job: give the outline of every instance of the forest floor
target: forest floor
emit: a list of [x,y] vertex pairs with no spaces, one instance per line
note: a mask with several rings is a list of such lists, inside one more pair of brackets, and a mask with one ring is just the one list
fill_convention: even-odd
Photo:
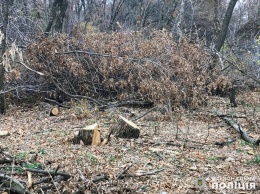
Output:
[[[211,97],[210,104],[199,111],[184,111],[177,113],[173,112],[172,116],[163,115],[159,112],[153,112],[135,122],[141,129],[140,139],[117,139],[113,138],[105,145],[96,147],[80,144],[74,145],[71,140],[79,129],[97,122],[102,135],[106,134],[111,124],[115,122],[119,115],[125,115],[132,114],[139,115],[147,110],[136,108],[117,108],[111,109],[106,112],[85,111],[83,117],[78,115],[74,109],[61,109],[59,116],[49,116],[37,106],[23,107],[9,105],[7,113],[0,116],[0,131],[8,131],[10,135],[0,138],[0,174],[8,175],[22,183],[30,193],[149,193],[153,194],[190,193],[260,193],[260,152],[259,147],[244,142],[236,130],[224,123],[222,119],[214,116],[211,110],[217,110],[229,115],[245,129],[254,140],[260,138],[260,94],[255,92],[238,96],[238,107],[234,108],[229,107],[228,99],[215,97]],[[56,171],[56,176],[51,177],[47,175],[25,170],[29,168],[47,171]],[[72,176],[67,180],[61,180],[65,178],[57,174],[62,171]],[[4,190],[1,184],[0,191]]]

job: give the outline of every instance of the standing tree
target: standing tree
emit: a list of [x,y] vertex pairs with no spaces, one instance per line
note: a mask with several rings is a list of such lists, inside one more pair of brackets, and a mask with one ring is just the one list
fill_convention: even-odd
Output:
[[[229,24],[231,19],[234,8],[238,0],[230,0],[227,10],[225,14],[225,16],[223,20],[221,31],[219,35],[216,43],[216,47],[215,48],[218,53],[221,49],[225,41],[228,29]],[[233,86],[230,90],[230,100],[231,106],[237,107],[236,100],[236,91],[234,87]],[[214,65],[217,63],[215,62],[213,65]]]
[[62,31],[63,23],[68,5],[68,0],[55,0],[52,5],[51,12],[51,16],[47,26],[45,30],[45,35],[48,36],[51,29],[54,26],[57,31],[60,32]]
[[[14,0],[6,0],[5,3],[2,4],[3,22],[3,25],[1,30],[3,34],[3,36],[1,39],[1,49],[0,66],[0,91],[4,89],[4,74],[5,70],[3,64],[3,56],[6,50],[7,29],[9,13],[9,6],[12,5],[13,1]],[[3,93],[1,94],[0,95],[0,113],[3,114],[4,114],[6,109],[5,98],[5,94]]]
[[227,33],[229,24],[230,23],[230,19],[231,19],[234,8],[238,0],[230,0],[227,10],[225,14],[225,16],[223,20],[221,31],[219,35],[217,40],[215,49],[218,51],[220,51],[220,50],[223,45],[226,38]]
[[[228,7],[223,20],[221,29],[218,38],[217,36],[216,44],[215,48],[218,53],[221,49],[225,41],[227,34],[229,25],[232,15],[235,5],[238,0],[230,0]],[[215,68],[215,67],[217,63],[217,54],[215,54],[213,61],[213,63],[209,66],[208,70],[210,71]]]

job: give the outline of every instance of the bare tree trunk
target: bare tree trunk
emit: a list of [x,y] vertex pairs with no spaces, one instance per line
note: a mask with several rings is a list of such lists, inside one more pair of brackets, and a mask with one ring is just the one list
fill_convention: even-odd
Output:
[[26,23],[27,27],[29,26],[29,13],[28,4],[28,0],[24,0],[23,2],[24,8],[23,9]]
[[63,22],[65,15],[68,4],[68,0],[55,0],[52,5],[51,10],[51,16],[47,26],[45,30],[45,35],[48,36],[51,29],[55,24],[56,29],[60,32],[62,31]]
[[[218,35],[220,31],[220,24],[218,16],[219,16],[219,0],[214,0],[214,16],[213,20],[214,28],[213,27],[214,31],[214,35],[213,33],[214,38],[210,40],[212,41],[217,38]],[[212,42],[208,43],[211,44],[212,44]]]
[[[223,20],[222,25],[219,36],[218,37],[216,43],[215,49],[219,52],[221,49],[225,41],[228,29],[228,28],[233,11],[237,1],[239,0],[230,0],[228,7]],[[212,71],[215,67],[217,65],[218,57],[216,54],[213,59],[213,61],[211,65],[209,66],[208,71]]]
[[115,0],[113,0],[111,11],[111,14],[109,26],[109,30],[115,30],[115,26],[116,20],[117,19],[119,14],[122,12],[122,8],[125,2],[125,0],[120,0],[117,4],[117,1]]
[[69,1],[68,0],[68,4],[66,12],[64,17],[63,28],[63,32],[68,33],[66,34],[70,35],[73,27],[73,14],[72,16],[74,3],[75,2]]
[[[48,9],[47,4],[47,0],[42,1],[44,2],[44,16],[46,24],[47,24],[49,20]],[[33,8],[37,8],[37,6],[36,6]]]
[[[2,8],[3,18],[3,24],[2,29],[4,36],[1,42],[1,58],[0,65],[0,91],[4,89],[4,72],[5,72],[2,61],[3,59],[2,57],[5,52],[6,48],[6,34],[8,22],[9,10],[9,4],[10,4],[13,2],[11,1],[6,0],[4,4],[3,2]],[[4,114],[6,110],[5,95],[6,94],[0,94],[0,113],[3,114]]]
[[238,0],[230,0],[227,10],[225,14],[225,15],[222,25],[221,31],[217,40],[215,49],[218,51],[220,51],[220,50],[223,45],[226,38],[227,33],[228,29],[228,28],[232,14],[235,6]]
[[59,5],[59,15],[57,15],[56,24],[55,26],[57,31],[60,32],[62,32],[64,24],[64,19],[66,15],[66,11],[68,7],[69,3],[68,1],[70,0],[62,0],[62,1]]

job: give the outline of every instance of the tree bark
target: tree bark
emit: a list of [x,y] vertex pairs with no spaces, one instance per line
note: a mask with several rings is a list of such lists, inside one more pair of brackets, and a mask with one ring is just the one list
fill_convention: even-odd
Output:
[[219,52],[222,47],[226,38],[227,33],[229,24],[230,23],[230,19],[231,19],[234,8],[238,0],[230,0],[227,10],[225,14],[225,16],[223,20],[221,31],[217,40],[215,49]]
[[63,28],[63,32],[64,32],[69,35],[70,35],[73,28],[73,19],[72,19],[73,17],[71,13],[73,13],[73,8],[74,4],[73,2],[69,2],[68,0],[68,3],[65,15],[64,16]]
[[[1,41],[1,51],[0,76],[0,91],[4,89],[4,77],[5,69],[4,69],[2,61],[3,61],[3,56],[5,52],[6,48],[6,34],[8,22],[9,10],[9,3],[13,2],[11,1],[6,0],[4,4],[3,2],[2,8],[3,18],[3,25],[1,30],[4,36],[2,40]],[[3,114],[5,113],[6,109],[5,94],[3,93],[4,94],[0,94],[0,113]]]

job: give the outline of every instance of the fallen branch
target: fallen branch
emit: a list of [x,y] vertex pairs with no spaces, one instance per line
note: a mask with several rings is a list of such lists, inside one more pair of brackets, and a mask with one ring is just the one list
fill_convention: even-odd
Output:
[[135,121],[145,116],[151,112],[154,111],[159,111],[163,114],[165,114],[165,112],[168,112],[167,108],[165,106],[161,105],[157,106],[156,106],[150,109],[144,113],[139,116],[136,117],[131,120],[131,121]]
[[16,193],[21,194],[28,193],[23,185],[16,179],[12,177],[8,176],[4,174],[0,174],[0,182],[1,188],[5,188],[11,192],[12,193]]
[[134,121],[135,121],[145,116],[151,112],[157,109],[157,107],[154,107],[150,109],[144,113],[139,116],[136,117],[131,120]]
[[153,102],[146,101],[134,100],[128,100],[124,101],[112,102],[106,105],[100,106],[99,107],[100,110],[103,110],[116,107],[129,106],[145,107],[149,107],[153,105]]
[[24,62],[18,61],[18,63],[22,65],[29,70],[33,72],[38,74],[39,75],[43,76],[44,74],[38,71],[32,69],[23,63]]
[[24,92],[40,92],[41,90],[35,86],[35,89],[33,88],[34,86],[28,85],[26,86],[18,86],[5,90],[0,90],[0,94],[3,94],[8,93],[14,91],[16,91],[16,93],[23,91]]
[[106,175],[103,175],[95,177],[92,181],[94,183],[96,183],[103,180],[109,180],[108,176]]
[[[117,179],[122,179],[126,177],[138,177],[152,175],[158,174],[160,172],[164,170],[164,169],[157,170],[151,171],[140,173],[133,174],[131,173],[127,173],[127,171],[133,166],[132,164],[128,166],[123,169],[119,174],[114,177]],[[97,176],[91,180],[93,184],[94,183],[97,183],[104,180],[109,180],[109,177],[106,175],[99,175],[101,176]],[[81,187],[76,191],[71,194],[76,194],[80,193],[84,191],[85,186],[84,186],[82,187]],[[86,180],[85,182],[87,182]]]
[[244,115],[240,115],[242,116],[238,115],[234,115],[224,114],[222,112],[222,115],[218,115],[216,116],[221,117],[234,118],[248,118]]
[[0,160],[0,164],[12,163],[14,161],[12,159],[8,158],[1,158]]
[[242,127],[234,121],[231,119],[225,116],[223,116],[224,114],[218,111],[214,111],[215,114],[221,118],[229,125],[234,128],[237,132],[239,132],[242,139],[247,142],[255,145],[259,145],[260,143],[260,139],[256,140],[256,141],[252,139],[248,136],[246,131],[242,129]]
[[148,58],[143,58],[141,59],[128,57],[116,56],[117,55],[104,54],[98,53],[91,51],[75,50],[74,51],[58,52],[54,53],[58,55],[65,54],[73,54],[77,53],[86,54],[94,56],[104,57],[109,58],[113,58],[124,59],[129,61],[140,62],[156,62],[155,60]]
[[75,95],[69,93],[60,87],[58,83],[55,82],[53,76],[50,75],[49,77],[51,81],[55,86],[55,87],[66,95],[72,98],[75,98],[86,99],[96,103],[97,105],[102,106],[103,106],[103,104],[96,100],[92,98],[87,96]]
[[163,169],[151,171],[140,173],[132,174],[134,173],[128,173],[128,170],[134,165],[132,164],[128,166],[123,169],[116,177],[116,179],[121,179],[125,177],[139,177],[144,176],[157,174],[162,171],[165,169]]
[[224,147],[222,146],[228,145],[236,141],[237,140],[230,140],[226,141],[220,142],[215,142],[215,145],[218,145]]
[[128,166],[122,170],[123,171],[119,173],[116,177],[116,179],[122,178],[120,177],[127,172],[133,165],[134,164],[132,164]]
[[119,177],[121,178],[126,177],[138,177],[152,175],[158,174],[160,172],[164,170],[165,169],[161,169],[159,170],[150,171],[146,172],[133,174],[131,173],[123,174]]
[[42,170],[32,169],[26,168],[25,170],[30,172],[43,174],[46,175],[56,176],[58,175],[62,176],[66,179],[68,179],[72,176],[71,175],[63,172],[57,172],[57,170],[53,171],[48,171]]
[[33,183],[32,182],[32,186],[38,185],[42,183],[47,183],[51,181],[52,180],[48,177],[43,177],[45,178],[42,178],[39,180]]
[[69,109],[72,107],[70,106],[64,105],[54,100],[47,98],[45,98],[45,101],[51,102],[56,104],[61,107]]

